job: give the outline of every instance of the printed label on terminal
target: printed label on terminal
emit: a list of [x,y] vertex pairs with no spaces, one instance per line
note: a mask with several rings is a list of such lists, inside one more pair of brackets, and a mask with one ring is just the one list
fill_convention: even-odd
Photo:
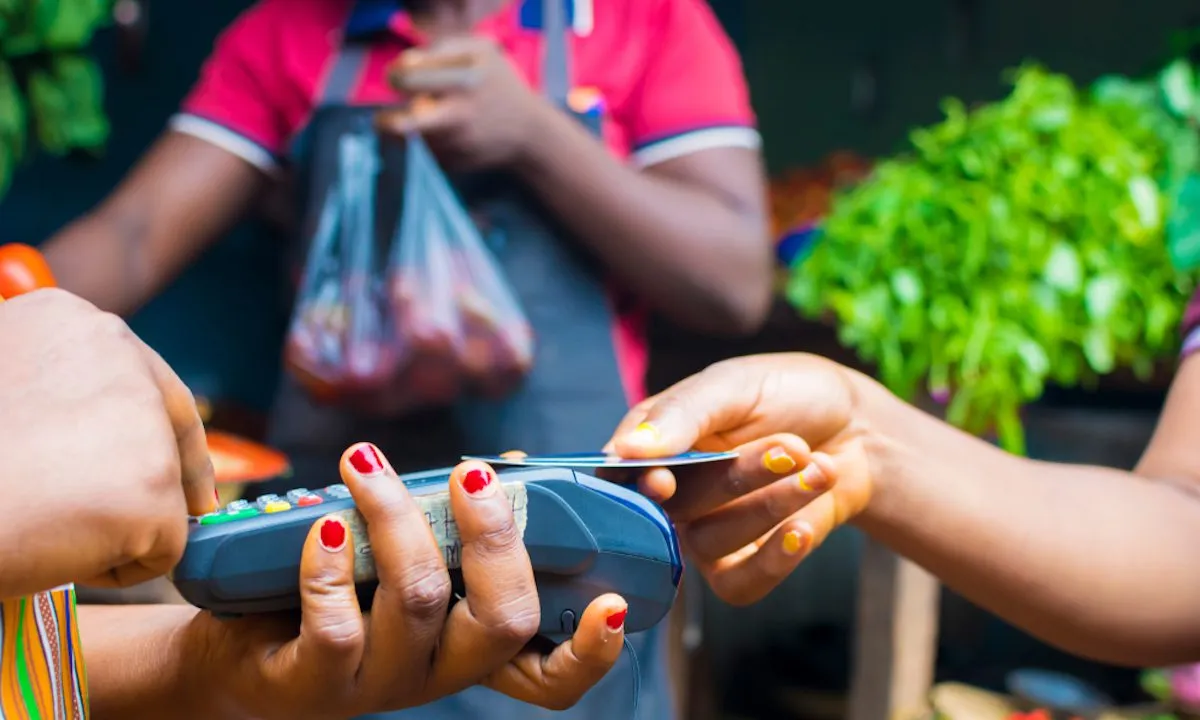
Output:
[[[462,545],[457,525],[452,514],[448,492],[413,495],[413,498],[423,510],[448,569],[461,568]],[[355,582],[363,582],[376,579],[375,564],[365,522],[356,509],[351,508],[333,514],[342,518],[350,528],[355,557]],[[527,524],[527,489],[523,482],[502,483],[503,488],[510,500],[518,532],[523,539]]]

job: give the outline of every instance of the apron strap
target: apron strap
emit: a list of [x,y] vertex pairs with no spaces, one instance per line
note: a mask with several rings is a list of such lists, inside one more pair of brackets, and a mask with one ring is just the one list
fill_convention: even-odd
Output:
[[372,34],[363,30],[364,17],[368,23],[372,18],[367,16],[377,14],[381,6],[388,7],[391,3],[381,3],[371,0],[356,0],[342,30],[342,35],[334,62],[321,89],[317,104],[318,107],[330,105],[348,105],[359,84],[361,73],[366,66]]
[[366,64],[369,47],[357,40],[345,40],[339,49],[333,65],[327,77],[318,102],[318,106],[333,105],[348,105],[358,85],[359,77]]
[[543,61],[543,73],[544,91],[549,101],[566,108],[571,84],[571,62],[568,38],[568,23],[564,6],[564,0],[542,0],[542,21],[545,46]]

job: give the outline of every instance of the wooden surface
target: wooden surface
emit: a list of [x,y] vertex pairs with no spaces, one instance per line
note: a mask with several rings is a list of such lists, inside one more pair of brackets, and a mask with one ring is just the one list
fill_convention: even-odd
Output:
[[847,720],[909,720],[926,712],[936,658],[940,586],[937,580],[920,568],[869,539],[864,547],[861,566],[850,703]]

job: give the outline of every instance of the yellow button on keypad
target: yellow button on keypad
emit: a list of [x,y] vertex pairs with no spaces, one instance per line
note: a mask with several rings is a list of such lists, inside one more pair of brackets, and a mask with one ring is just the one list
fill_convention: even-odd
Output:
[[275,513],[285,511],[291,508],[291,506],[288,502],[280,500],[267,503],[263,509],[265,513]]

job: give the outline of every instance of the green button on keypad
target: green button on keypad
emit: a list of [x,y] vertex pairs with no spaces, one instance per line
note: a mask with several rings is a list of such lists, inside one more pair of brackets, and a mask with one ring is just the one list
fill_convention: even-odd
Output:
[[219,524],[258,516],[259,510],[252,508],[249,508],[231,513],[221,513],[204,516],[200,518],[200,525],[206,525]]

